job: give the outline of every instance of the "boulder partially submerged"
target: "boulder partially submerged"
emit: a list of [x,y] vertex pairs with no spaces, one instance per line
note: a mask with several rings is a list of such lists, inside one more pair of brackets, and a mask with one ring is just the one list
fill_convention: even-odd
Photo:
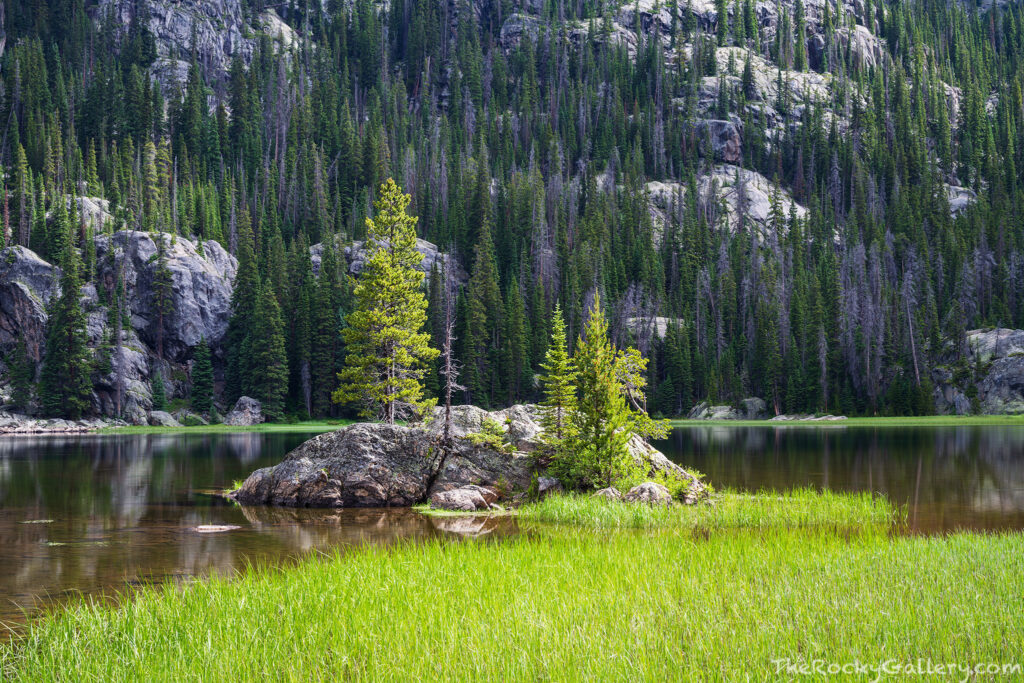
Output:
[[[276,505],[294,507],[369,507],[408,506],[428,501],[443,509],[485,509],[499,499],[523,498],[534,477],[535,462],[530,453],[538,447],[542,433],[536,406],[516,406],[492,413],[469,405],[453,408],[453,448],[446,456],[440,447],[443,424],[441,418],[410,426],[360,423],[314,437],[288,454],[280,464],[253,472],[232,496],[244,505]],[[675,464],[639,437],[629,443],[630,454],[652,477],[673,476],[691,482],[685,500],[691,503],[707,495],[699,478]],[[473,438],[484,429],[484,424],[497,425],[501,440]]]

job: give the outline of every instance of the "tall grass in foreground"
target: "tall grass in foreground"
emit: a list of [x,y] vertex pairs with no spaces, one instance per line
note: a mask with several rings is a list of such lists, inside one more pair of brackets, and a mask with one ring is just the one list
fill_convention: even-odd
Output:
[[35,624],[21,642],[0,648],[0,678],[21,681],[191,681],[302,681],[367,680],[407,681],[588,680],[760,680],[779,677],[773,660],[881,663],[888,660],[976,663],[1021,661],[1024,650],[1024,561],[1022,534],[892,538],[884,534],[843,534],[830,530],[742,530],[701,534],[673,528],[645,531],[596,530],[565,527],[523,535],[502,543],[436,542],[390,548],[370,547],[289,568],[247,573],[233,580],[213,578],[179,589],[170,586],[146,592],[118,609],[82,604]]
[[711,505],[661,507],[625,504],[585,495],[567,495],[551,496],[518,509],[518,518],[525,520],[600,529],[669,527],[683,529],[708,530],[745,527],[749,529],[826,527],[834,529],[858,529],[866,527],[885,527],[890,523],[904,518],[905,513],[894,509],[886,499],[866,493],[843,494],[804,488],[783,493],[769,492],[750,494],[727,491],[714,497]]

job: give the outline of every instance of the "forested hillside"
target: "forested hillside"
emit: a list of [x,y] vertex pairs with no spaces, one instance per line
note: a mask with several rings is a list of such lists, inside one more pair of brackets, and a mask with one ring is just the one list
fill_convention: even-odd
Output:
[[[261,399],[277,417],[340,414],[349,409],[330,402],[344,355],[342,330],[377,188],[390,176],[409,194],[428,274],[428,329],[440,348],[445,280],[457,289],[456,349],[466,401],[489,407],[535,399],[556,303],[563,308],[570,340],[579,334],[595,295],[608,309],[612,337],[648,355],[648,405],[652,414],[683,415],[700,399],[726,403],[760,395],[774,412],[916,413],[967,409],[983,369],[966,341],[973,327],[1024,327],[1024,158],[1024,16],[1019,3],[964,4],[947,0],[780,0],[390,0],[288,0],[5,0],[0,7],[0,150],[4,252],[0,261],[0,350],[7,402],[57,414],[124,414],[175,402],[229,405],[242,394]],[[427,390],[436,393],[441,380],[430,371]]]

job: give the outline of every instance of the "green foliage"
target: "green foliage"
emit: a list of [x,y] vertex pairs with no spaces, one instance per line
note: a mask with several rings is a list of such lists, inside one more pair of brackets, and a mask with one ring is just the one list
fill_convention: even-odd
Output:
[[191,375],[192,382],[191,389],[191,409],[200,414],[210,413],[213,405],[213,371],[211,353],[205,338],[202,338],[195,349]]
[[22,410],[27,410],[30,406],[33,392],[35,369],[34,364],[29,356],[23,335],[19,335],[17,345],[7,358],[6,363],[9,369],[12,393],[11,397],[13,405]]
[[415,268],[424,258],[416,249],[416,219],[405,212],[411,199],[389,178],[381,187],[375,217],[366,219],[367,245],[370,252],[354,292],[355,310],[349,314],[343,334],[347,347],[346,366],[339,375],[342,385],[333,395],[334,402],[358,402],[364,415],[382,417],[391,424],[401,412],[419,414],[430,406],[423,398],[422,376],[427,363],[437,357],[438,351],[429,346],[430,335],[421,331],[426,321],[426,299],[422,290],[424,275]]
[[92,384],[91,380],[92,354],[88,348],[84,314],[81,304],[81,281],[79,277],[80,261],[76,250],[69,243],[65,246],[62,260],[61,295],[52,301],[47,322],[46,351],[40,380],[39,395],[44,411],[47,415],[78,419],[91,405]]
[[[614,520],[597,529],[530,523],[530,533],[493,543],[433,541],[348,548],[274,571],[249,571],[139,592],[120,606],[85,600],[33,623],[18,640],[0,646],[0,665],[11,682],[64,679],[71,672],[84,680],[180,679],[254,680],[279,670],[298,680],[552,680],[773,680],[779,678],[776,659],[792,656],[796,662],[916,662],[924,651],[933,662],[1006,662],[1007,654],[1024,650],[1019,618],[1020,535],[1014,534],[891,535],[877,529],[891,509],[883,503],[814,500],[800,493],[722,501],[723,509],[681,510],[676,517],[645,531],[619,530]],[[460,657],[438,657],[437,652],[461,652]],[[259,636],[238,640],[239,631]]]
[[164,380],[160,369],[154,369],[153,376],[151,382],[151,391],[152,409],[160,411],[166,410],[167,403]]
[[285,353],[283,324],[280,308],[273,292],[267,282],[259,293],[251,334],[250,349],[255,370],[252,386],[252,396],[261,401],[263,412],[269,421],[281,421],[284,416],[284,400],[287,389],[287,358]]
[[576,446],[577,394],[576,379],[578,374],[573,359],[568,353],[565,323],[560,306],[556,306],[553,316],[551,339],[545,359],[541,366],[545,373],[540,379],[545,398],[542,403],[541,425],[544,430],[544,442],[549,455],[556,460],[564,461],[572,456],[572,451]]
[[622,388],[616,373],[616,352],[608,337],[608,326],[597,295],[582,335],[577,344],[574,362],[577,372],[580,397],[575,417],[576,441],[573,449],[555,460],[552,469],[560,479],[577,488],[600,488],[611,485],[623,478],[631,478],[638,466],[629,453],[627,445],[632,435],[630,415]]
[[514,451],[514,446],[508,439],[507,430],[498,422],[490,418],[484,418],[480,431],[469,433],[463,438],[478,447],[485,447],[502,452],[511,453]]

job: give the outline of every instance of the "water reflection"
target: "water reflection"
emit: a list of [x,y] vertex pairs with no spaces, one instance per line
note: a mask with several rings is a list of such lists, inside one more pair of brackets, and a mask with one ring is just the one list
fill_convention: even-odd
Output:
[[715,486],[751,490],[808,486],[850,491],[872,491],[882,493],[898,503],[907,505],[910,528],[925,533],[965,528],[987,530],[1024,528],[1024,426],[926,427],[921,428],[817,426],[813,428],[793,426],[738,428],[715,425],[690,427],[674,430],[669,439],[658,444],[672,459],[704,472]]
[[[362,544],[450,536],[450,530],[411,510],[297,510],[273,508],[241,508],[203,491],[225,488],[258,467],[274,464],[310,435],[233,433],[210,435],[108,435],[61,437],[0,437],[0,622],[21,621],[22,611],[82,593],[92,594],[168,580],[182,580],[215,572],[229,575],[252,564],[276,564],[309,552]],[[198,533],[194,528],[201,525],[238,525],[239,529],[223,533]],[[514,532],[514,522],[510,519],[490,530],[497,533]]]

